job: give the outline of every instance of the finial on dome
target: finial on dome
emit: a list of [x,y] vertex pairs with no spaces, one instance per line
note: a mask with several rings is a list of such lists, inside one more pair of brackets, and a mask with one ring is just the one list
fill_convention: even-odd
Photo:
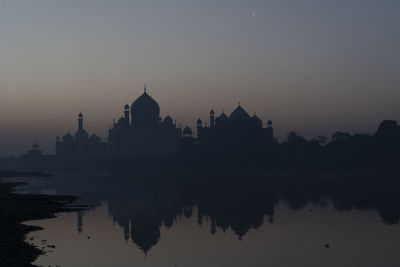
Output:
[[146,82],[144,85],[144,91],[146,94],[147,89]]
[[240,106],[240,100],[238,103],[238,106]]

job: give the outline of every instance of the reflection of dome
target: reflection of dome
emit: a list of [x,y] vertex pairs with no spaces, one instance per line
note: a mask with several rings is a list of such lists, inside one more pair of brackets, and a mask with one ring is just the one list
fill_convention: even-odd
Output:
[[190,127],[185,127],[183,131],[183,135],[190,135],[190,137],[193,133]]
[[131,107],[132,121],[133,123],[137,122],[144,123],[148,122],[152,123],[156,123],[159,121],[160,109],[160,108],[157,102],[150,96],[145,92],[139,97],[139,98],[134,101]]
[[231,114],[230,117],[231,120],[248,120],[250,117],[248,113],[239,105]]
[[157,244],[160,238],[160,230],[161,222],[154,218],[143,218],[139,217],[131,220],[131,237],[133,242],[146,254],[153,246]]

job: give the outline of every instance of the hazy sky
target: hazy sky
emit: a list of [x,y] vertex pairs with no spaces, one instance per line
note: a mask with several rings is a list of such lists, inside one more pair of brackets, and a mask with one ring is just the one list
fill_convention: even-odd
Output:
[[198,116],[206,120],[211,107],[219,114],[223,109],[229,114],[239,102],[251,115],[255,113],[264,120],[272,119],[278,136],[282,139],[292,129],[309,138],[321,133],[329,135],[335,130],[355,132],[373,132],[381,119],[400,119],[400,33],[400,0],[275,0],[158,0],[0,0],[0,155],[18,154],[26,150],[36,140],[46,153],[54,153],[55,136],[76,131],[76,118],[79,111],[85,114],[85,129],[106,138],[108,124],[121,115],[124,104],[133,102],[142,92],[144,83],[148,83],[148,91],[160,104],[162,116],[169,114],[185,125],[194,126]]

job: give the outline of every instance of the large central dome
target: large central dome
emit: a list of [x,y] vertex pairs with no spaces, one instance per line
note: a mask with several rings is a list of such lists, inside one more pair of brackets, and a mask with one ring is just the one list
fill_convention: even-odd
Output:
[[160,112],[160,108],[158,104],[152,97],[148,95],[146,91],[139,97],[139,98],[134,101],[131,107],[132,123],[134,124],[138,124],[147,125],[157,123],[159,120]]
[[233,121],[245,121],[249,119],[250,117],[248,113],[239,105],[231,114],[229,118]]

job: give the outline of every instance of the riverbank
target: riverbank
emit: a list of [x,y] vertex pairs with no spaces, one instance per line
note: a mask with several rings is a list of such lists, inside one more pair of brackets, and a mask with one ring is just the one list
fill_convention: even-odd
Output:
[[[25,225],[23,221],[51,218],[55,216],[55,213],[71,211],[70,205],[77,197],[65,196],[56,196],[38,195],[18,194],[14,193],[16,187],[22,183],[2,182],[0,179],[0,266],[5,266],[9,267],[16,266],[20,267],[27,266],[35,266],[31,264],[36,258],[44,252],[38,248],[25,242],[26,236],[29,232],[41,230],[40,227]],[[0,173],[0,177],[6,177]]]

